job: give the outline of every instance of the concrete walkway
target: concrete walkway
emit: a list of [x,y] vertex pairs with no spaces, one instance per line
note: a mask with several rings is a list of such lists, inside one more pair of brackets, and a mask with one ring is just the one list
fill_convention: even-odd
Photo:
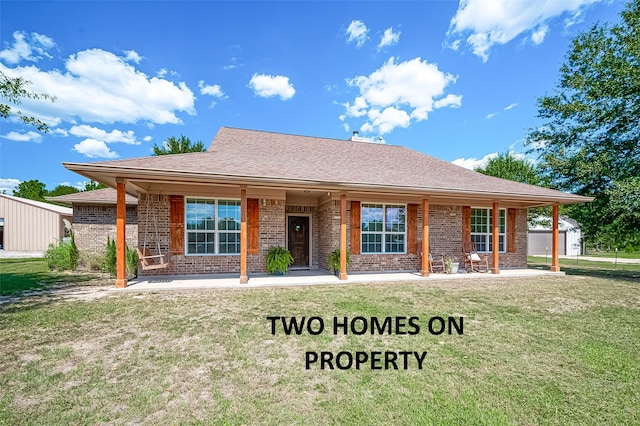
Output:
[[0,259],[9,258],[42,258],[44,254],[42,251],[12,251],[0,250]]
[[127,287],[123,289],[110,288],[110,291],[149,291],[224,288],[244,288],[277,287],[320,285],[348,285],[354,283],[379,282],[418,281],[426,282],[440,280],[465,279],[470,280],[486,279],[519,278],[541,276],[563,276],[564,272],[555,273],[539,269],[503,269],[499,275],[484,273],[432,274],[428,277],[422,277],[416,272],[360,273],[349,274],[347,281],[342,281],[333,275],[321,270],[304,270],[290,271],[287,276],[276,276],[264,274],[258,274],[250,275],[249,284],[240,284],[238,274],[232,274],[140,277],[131,281]]

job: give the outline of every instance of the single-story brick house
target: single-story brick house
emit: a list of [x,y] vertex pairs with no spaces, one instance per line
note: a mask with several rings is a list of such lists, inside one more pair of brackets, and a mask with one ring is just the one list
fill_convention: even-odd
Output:
[[[294,267],[328,269],[327,257],[334,249],[341,249],[340,279],[347,279],[346,252],[351,251],[350,271],[418,270],[428,276],[427,260],[429,251],[460,257],[463,240],[474,240],[480,251],[491,253],[492,273],[499,273],[501,267],[525,268],[527,252],[527,207],[553,205],[556,235],[558,205],[587,202],[590,198],[486,176],[404,147],[364,142],[357,139],[341,140],[221,127],[207,152],[157,156],[92,163],[63,163],[67,169],[117,189],[119,268],[115,286],[125,286],[124,253],[126,214],[125,192],[138,197],[138,241],[160,242],[161,251],[170,255],[170,267],[142,274],[187,274],[238,273],[243,284],[251,273],[265,271],[265,255],[270,245],[288,246],[295,259]],[[559,271],[556,248],[552,270]]]
[[[104,252],[108,236],[112,239],[116,239],[116,203],[117,191],[112,188],[106,188],[52,197],[46,197],[48,201],[64,204],[71,205],[73,212],[72,225],[76,244],[79,250],[90,253],[98,254]],[[130,247],[135,248],[138,240],[137,217],[137,197],[127,194],[125,198],[126,210],[126,242]]]

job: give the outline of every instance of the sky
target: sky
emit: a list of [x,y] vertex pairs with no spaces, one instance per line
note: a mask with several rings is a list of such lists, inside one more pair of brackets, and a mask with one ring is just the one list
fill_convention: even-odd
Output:
[[83,187],[86,179],[63,168],[62,162],[91,162],[147,156],[168,137],[184,135],[208,146],[221,126],[348,140],[355,131],[372,142],[400,145],[470,168],[485,164],[488,158],[507,151],[522,156],[527,148],[522,145],[528,131],[545,123],[537,115],[536,99],[554,92],[562,62],[574,37],[599,22],[617,22],[625,3],[611,0],[553,0],[374,1],[126,1],[1,1],[0,6],[0,71],[10,77],[23,77],[30,82],[29,91],[55,96],[55,101],[24,99],[19,109],[48,123],[51,132],[42,133],[15,120],[0,120],[0,189],[10,193],[21,181],[39,179],[51,190],[61,184]]

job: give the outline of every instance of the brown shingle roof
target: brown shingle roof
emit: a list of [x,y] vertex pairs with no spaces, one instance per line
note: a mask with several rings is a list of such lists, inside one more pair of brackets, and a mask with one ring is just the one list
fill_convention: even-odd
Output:
[[[50,201],[67,204],[106,204],[115,205],[116,203],[117,191],[112,188],[103,188],[105,189],[100,189],[75,193],[52,197],[45,197]],[[125,201],[127,205],[137,205],[138,201],[137,198],[127,194]]]
[[111,161],[91,164],[65,164],[70,169],[87,171],[87,166],[104,170],[144,170],[144,174],[185,174],[200,177],[245,179],[249,181],[278,182],[305,185],[319,184],[336,186],[344,189],[382,187],[399,191],[442,192],[466,193],[476,195],[484,194],[488,197],[511,195],[527,196],[533,199],[553,199],[559,202],[585,202],[591,199],[549,189],[501,179],[481,174],[402,146],[313,137],[222,127],[217,134],[207,152],[170,155]]

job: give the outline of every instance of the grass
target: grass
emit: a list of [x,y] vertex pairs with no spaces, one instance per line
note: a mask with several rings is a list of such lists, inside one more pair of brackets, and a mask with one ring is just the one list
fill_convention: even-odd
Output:
[[[634,264],[620,263],[601,261],[588,261],[580,259],[560,258],[559,262],[562,271],[569,275],[576,275],[608,278],[625,279],[635,281],[640,280],[640,264]],[[528,257],[528,264],[530,268],[549,269],[550,263],[550,258],[531,256]]]
[[57,273],[49,271],[45,260],[40,258],[16,259],[0,259],[0,295],[16,295],[28,290],[41,290],[49,288],[55,285],[66,284],[73,284],[80,285],[95,279],[95,275],[89,274],[81,274]]
[[[622,249],[617,252],[617,258],[634,259],[640,259],[640,251],[626,252]],[[592,257],[616,258],[616,252],[611,252],[604,251],[600,252],[590,252],[584,256]]]
[[[118,293],[92,301],[55,301],[30,298],[0,309],[0,424],[278,424],[481,424],[492,425],[527,424],[640,424],[640,286],[637,282],[582,276],[548,277],[506,280],[482,275],[476,280],[348,285],[149,293]],[[427,351],[424,369],[392,370],[335,370],[305,369],[305,351],[379,351]],[[334,335],[331,331],[332,317],[357,317],[418,316],[421,329],[418,335]],[[285,335],[279,326],[274,336],[267,316],[321,316],[328,327],[321,335]],[[429,335],[426,325],[430,316],[464,316],[464,335]]]

